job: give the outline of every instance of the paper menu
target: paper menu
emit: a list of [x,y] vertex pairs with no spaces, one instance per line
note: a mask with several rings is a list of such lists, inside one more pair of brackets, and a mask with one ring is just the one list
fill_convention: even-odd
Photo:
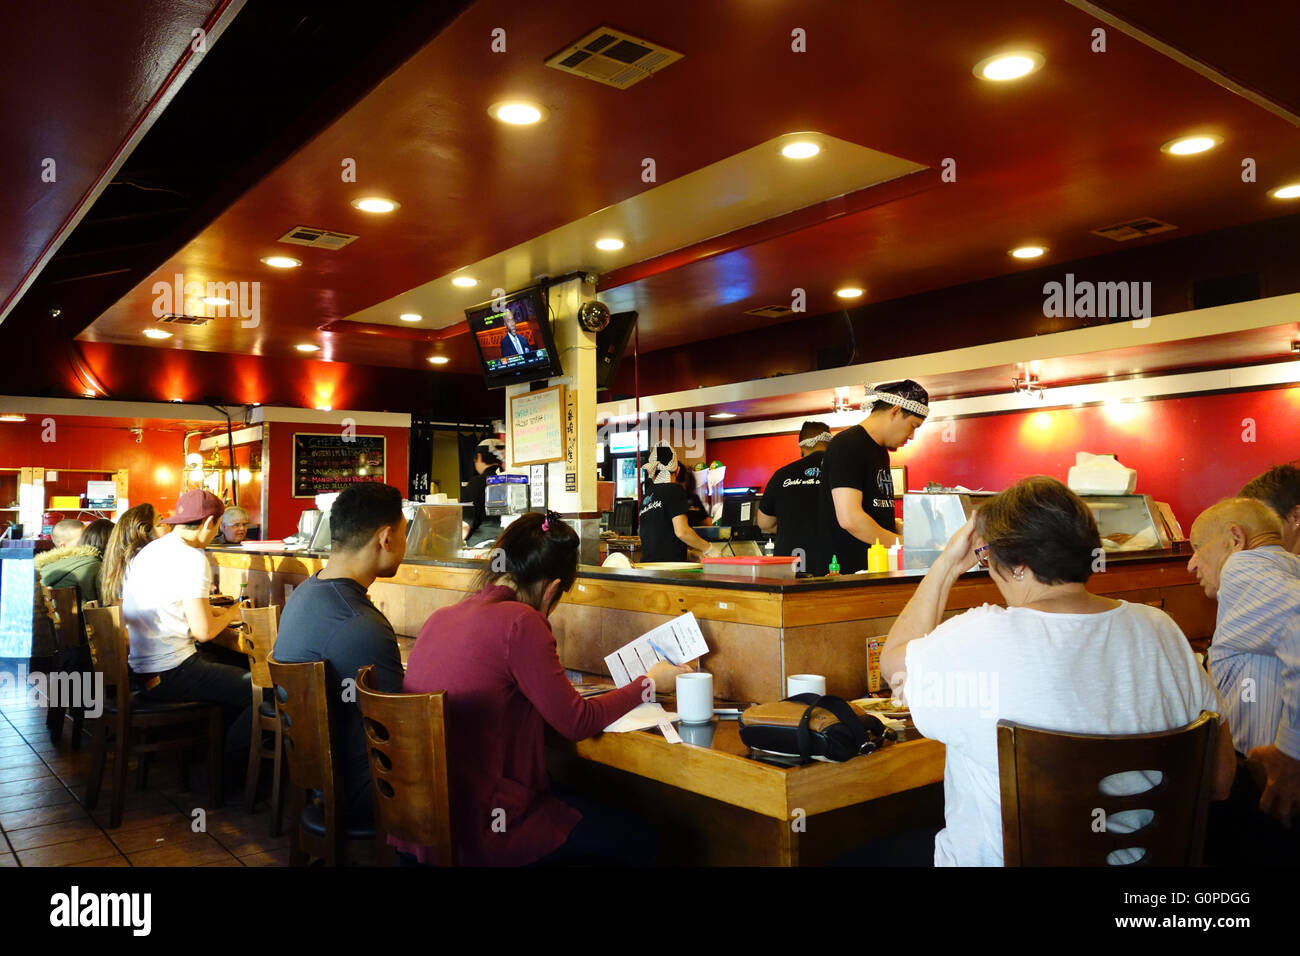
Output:
[[[616,686],[622,687],[646,673],[653,664],[665,657],[672,663],[679,665],[707,653],[708,648],[693,612],[688,612],[655,628],[606,657],[605,663]],[[655,645],[663,651],[662,656],[655,651]]]

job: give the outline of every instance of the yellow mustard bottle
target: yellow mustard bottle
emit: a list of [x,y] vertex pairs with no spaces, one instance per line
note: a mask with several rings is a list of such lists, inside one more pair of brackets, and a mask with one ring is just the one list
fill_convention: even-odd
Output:
[[868,551],[868,571],[872,573],[879,572],[885,572],[889,570],[889,551],[878,541],[871,545]]

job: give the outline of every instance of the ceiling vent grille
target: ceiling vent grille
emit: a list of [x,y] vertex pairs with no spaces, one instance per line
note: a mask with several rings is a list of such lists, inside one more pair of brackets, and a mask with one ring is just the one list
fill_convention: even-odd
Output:
[[1124,241],[1178,229],[1174,225],[1147,217],[1092,230],[1093,234],[1116,241]]
[[159,323],[168,324],[173,324],[191,326],[201,326],[206,324],[211,320],[209,317],[174,314],[167,314],[158,319]]
[[313,227],[297,226],[280,237],[278,241],[286,243],[330,250],[337,250],[351,243],[359,237],[355,235],[339,233]]
[[786,316],[793,313],[793,309],[784,305],[776,304],[748,310],[743,314],[753,315],[766,318],[777,318]]
[[631,35],[608,27],[601,27],[581,38],[548,59],[545,65],[562,71],[620,89],[626,89],[655,72],[681,59],[682,54]]

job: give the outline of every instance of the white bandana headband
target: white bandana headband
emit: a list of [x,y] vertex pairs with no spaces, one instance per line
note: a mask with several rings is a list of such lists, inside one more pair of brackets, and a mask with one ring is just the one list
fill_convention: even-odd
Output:
[[802,448],[810,448],[823,443],[829,443],[833,437],[829,431],[798,441],[798,446]]
[[907,411],[922,418],[928,417],[930,411],[929,406],[892,393],[879,391],[868,386],[868,393],[865,397],[864,406],[869,407],[875,400],[884,401],[902,408]]
[[661,463],[658,459],[658,449],[667,445],[659,445],[653,450],[650,459],[642,466],[652,483],[666,483],[671,481],[679,465],[674,451],[668,463]]

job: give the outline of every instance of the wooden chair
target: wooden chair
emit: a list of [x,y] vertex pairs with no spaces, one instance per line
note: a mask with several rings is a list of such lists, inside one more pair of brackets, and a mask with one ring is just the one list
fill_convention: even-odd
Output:
[[375,686],[373,664],[358,671],[358,697],[369,750],[373,798],[377,828],[402,841],[433,847],[442,865],[454,865],[456,857],[451,822],[447,762],[445,693],[393,694],[380,692]]
[[245,813],[252,813],[260,780],[262,765],[267,759],[272,762],[272,780],[270,834],[277,837],[281,832],[284,786],[281,724],[273,693],[269,702],[265,692],[273,689],[273,683],[267,662],[275,643],[280,607],[272,606],[263,608],[245,608],[242,612],[242,619],[247,628],[243,635],[251,675],[253,716],[244,799]]
[[46,722],[52,741],[57,743],[61,740],[66,719],[70,716],[72,720],[72,749],[77,750],[81,748],[85,715],[84,701],[60,701],[53,698],[55,685],[69,689],[71,680],[81,680],[81,675],[92,671],[92,664],[79,604],[77,587],[52,588],[44,587],[47,609],[54,629],[55,643],[54,663],[50,673],[51,699]]
[[[1110,852],[1130,848],[1146,850],[1137,866],[1180,866],[1201,865],[1219,715],[1204,711],[1192,724],[1171,731],[1123,736],[1078,735],[1025,727],[1003,719],[997,725],[1005,866],[1106,866]],[[1099,783],[1110,775],[1133,770],[1161,772],[1160,783],[1142,793],[1112,797],[1100,791]],[[1154,812],[1153,820],[1134,832],[1118,833],[1097,823],[1112,820],[1117,812],[1144,809]]]
[[323,861],[326,866],[336,866],[345,859],[345,841],[377,841],[374,826],[345,827],[338,797],[332,742],[334,722],[334,695],[328,691],[325,662],[281,663],[270,657],[267,662],[273,684],[281,729],[283,750],[288,764],[290,786],[291,866],[305,866],[313,858]]
[[[224,719],[220,704],[205,702],[166,702],[152,701],[130,691],[127,665],[129,638],[126,627],[122,624],[120,607],[86,608],[83,615],[95,673],[102,676],[102,714],[96,719],[93,734],[94,756],[86,791],[85,808],[92,811],[97,803],[109,748],[113,749],[112,801],[109,828],[120,827],[124,808],[126,771],[131,754],[146,755],[165,750],[188,749],[206,741],[208,751],[209,802],[214,809],[222,805],[221,775]],[[191,724],[195,732],[186,736],[170,736],[160,740],[148,740],[151,731]]]

